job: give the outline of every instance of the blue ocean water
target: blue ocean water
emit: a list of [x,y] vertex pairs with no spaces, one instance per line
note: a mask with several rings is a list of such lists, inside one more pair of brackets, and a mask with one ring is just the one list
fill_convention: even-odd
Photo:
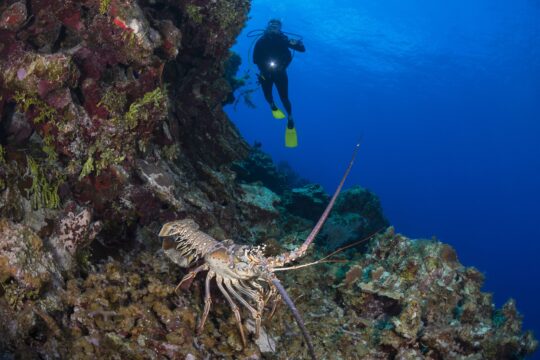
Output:
[[254,0],[249,22],[234,48],[243,58],[242,71],[256,72],[256,68],[247,64],[251,39],[245,36],[248,31],[263,28],[271,17],[283,20],[283,30],[303,35],[307,53],[297,53],[289,69],[289,89],[299,136],[299,148],[284,148],[285,121],[273,119],[260,89],[253,96],[256,110],[241,104],[225,108],[249,143],[259,141],[276,162],[287,160],[302,177],[322,184],[329,193],[333,191],[357,141],[362,138],[360,155],[348,184],[359,184],[374,191],[381,199],[385,213],[398,232],[413,238],[437,238],[454,246],[463,264],[476,267],[486,274],[485,290],[493,293],[498,306],[510,298],[516,298],[518,308],[524,316],[524,328],[540,334],[540,3],[536,0],[487,0],[465,1],[394,0],[286,1]]

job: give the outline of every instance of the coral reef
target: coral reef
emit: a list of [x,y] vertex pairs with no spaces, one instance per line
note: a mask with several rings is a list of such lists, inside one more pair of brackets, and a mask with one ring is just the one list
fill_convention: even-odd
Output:
[[241,58],[238,54],[231,51],[229,57],[225,63],[224,68],[224,75],[226,80],[231,88],[231,92],[229,94],[222,104],[231,104],[235,103],[236,99],[234,93],[238,89],[245,85],[245,78],[240,78],[236,76],[236,75],[241,64]]
[[282,162],[276,166],[270,156],[261,150],[261,143],[256,143],[250,150],[249,155],[240,161],[234,162],[232,169],[237,173],[239,181],[248,183],[261,182],[263,185],[279,195],[283,195],[288,190],[292,188],[300,188],[310,183],[307,180],[303,179],[292,169],[288,163]]
[[287,192],[285,196],[285,207],[291,214],[315,221],[324,210],[329,201],[329,197],[320,184],[308,184],[298,188],[294,188]]
[[[7,283],[17,285],[20,289],[37,294],[46,284],[51,281],[51,277],[61,278],[52,256],[44,247],[43,242],[37,234],[27,227],[23,225],[14,223],[5,219],[0,219],[0,232],[2,235],[2,242],[0,242],[0,279],[2,284]],[[10,302],[11,306],[19,305]]]
[[[203,310],[204,284],[196,278],[189,292],[173,291],[185,272],[166,256],[156,235],[162,223],[175,219],[191,217],[210,235],[221,240],[231,237],[236,243],[266,244],[269,255],[294,247],[307,233],[329,199],[319,186],[305,183],[286,166],[276,167],[259,146],[249,147],[221,109],[244,79],[235,78],[238,60],[229,50],[245,23],[250,6],[249,0],[198,1],[42,0],[8,0],[0,3],[0,335],[0,358],[141,359],[219,359],[302,358],[308,355],[289,312],[279,309],[274,319],[263,324],[262,336],[243,349],[234,318],[225,299],[214,295],[213,310],[202,335],[195,335],[196,322]],[[420,358],[519,359],[533,352],[537,344],[531,333],[523,333],[514,301],[496,310],[489,295],[481,292],[482,274],[460,265],[452,248],[439,242],[411,240],[390,231],[372,238],[363,248],[348,251],[345,264],[324,264],[284,273],[284,282],[303,315],[320,358],[353,359]],[[318,243],[334,249],[387,226],[376,196],[356,186],[343,194]],[[323,257],[321,250],[315,250],[307,261]],[[246,328],[254,330],[253,322],[246,319]]]
[[280,216],[279,212],[275,206],[275,204],[280,202],[280,197],[267,188],[262,186],[242,184],[241,187],[244,192],[242,196],[241,203],[247,207],[246,211],[249,213],[255,213],[254,216],[258,218],[265,217],[276,218]]
[[500,311],[495,308],[490,294],[482,293],[483,276],[478,270],[462,266],[458,260],[455,251],[448,245],[435,241],[408,239],[390,230],[374,239],[370,244],[366,254],[361,256],[349,270],[339,290],[351,320],[345,326],[373,348],[365,352],[374,358],[388,353],[397,357],[414,358],[419,357],[433,359],[468,358],[489,359],[519,359],[534,351],[538,344],[530,332],[521,334],[521,320],[516,311],[514,302],[510,300]]
[[335,249],[356,241],[359,241],[384,229],[389,226],[389,222],[385,219],[380,202],[377,196],[368,190],[358,186],[354,186],[344,192],[337,198],[334,211],[325,225],[322,233],[320,243],[325,245],[328,249]]
[[[34,209],[45,208],[41,213],[40,228],[33,222],[38,233],[57,220],[69,202],[92,209],[97,221],[103,221],[101,241],[106,242],[114,235],[119,242],[135,229],[132,225],[143,219],[146,223],[178,216],[182,211],[197,212],[204,223],[219,226],[219,221],[209,209],[224,208],[219,214],[232,220],[228,228],[247,233],[246,228],[237,226],[233,199],[240,188],[230,189],[230,171],[222,166],[245,156],[248,148],[221,110],[220,105],[232,90],[224,79],[224,67],[230,57],[229,49],[245,20],[250,4],[245,1],[231,1],[216,7],[166,1],[156,3],[111,1],[81,2],[45,1],[10,1],[0,4],[0,138],[6,158],[6,168],[2,170],[3,205],[0,212],[13,220],[34,216],[22,206],[13,212],[8,210],[29,199]],[[200,16],[197,25],[190,21],[195,9]],[[215,172],[214,179],[222,177],[224,181],[212,182],[209,172]]]
[[277,194],[283,194],[287,187],[285,175],[277,169],[273,161],[270,156],[262,151],[257,145],[251,148],[248,157],[234,163],[232,168],[237,174],[239,181],[250,183],[260,182],[263,185]]

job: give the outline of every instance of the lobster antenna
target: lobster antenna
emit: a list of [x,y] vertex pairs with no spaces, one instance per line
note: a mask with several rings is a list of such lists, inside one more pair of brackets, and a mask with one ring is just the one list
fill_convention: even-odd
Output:
[[353,165],[361,143],[357,143],[353,152],[351,159],[345,172],[342,178],[329,203],[322,214],[317,223],[302,245],[296,250],[290,253],[285,255],[284,264],[295,260],[305,255],[306,252],[313,241],[320,231],[322,227],[327,219],[342,188],[351,170]]
[[351,260],[338,259],[330,260],[321,259],[316,261],[299,265],[287,267],[281,267],[275,268],[271,271],[277,272],[278,271],[286,271],[295,270],[320,264],[331,263],[337,263],[342,264],[350,262]]
[[371,239],[387,227],[381,227],[376,231],[360,240],[349,244],[343,247],[339,248],[328,255],[316,261],[309,263],[294,266],[286,267],[281,267],[273,268],[273,271],[283,271],[294,270],[315,265],[323,263],[327,263],[331,262],[338,263],[344,263],[352,260],[328,260],[329,258],[334,256],[350,248],[366,242]]
[[271,280],[274,285],[277,289],[284,301],[290,309],[297,323],[300,328],[309,350],[310,355],[313,360],[317,360],[311,338],[306,328],[303,320],[298,310],[292,300],[279,280],[275,276]]

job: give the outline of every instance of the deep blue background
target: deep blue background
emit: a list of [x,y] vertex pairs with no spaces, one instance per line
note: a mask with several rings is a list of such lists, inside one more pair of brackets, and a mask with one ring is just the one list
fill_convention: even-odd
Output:
[[259,89],[253,99],[259,107],[251,109],[242,104],[226,109],[249,143],[261,141],[264,149],[277,161],[286,160],[304,177],[322,184],[328,192],[333,192],[357,139],[363,138],[359,159],[348,184],[358,183],[380,195],[386,215],[398,231],[410,237],[437,238],[454,246],[463,264],[476,267],[486,274],[485,291],[494,292],[497,306],[513,296],[525,318],[524,327],[540,335],[540,3],[535,0],[482,0],[470,1],[396,0],[282,1],[255,0],[248,25],[234,49],[243,57],[245,71],[250,41],[245,35],[247,31],[264,27],[270,17],[282,18],[284,30],[302,34],[308,52],[296,55],[289,71],[291,97],[301,146],[292,150],[283,147],[285,122],[273,119]]

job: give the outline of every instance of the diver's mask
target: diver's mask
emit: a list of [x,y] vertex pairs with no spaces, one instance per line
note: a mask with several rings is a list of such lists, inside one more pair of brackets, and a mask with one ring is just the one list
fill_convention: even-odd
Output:
[[282,24],[280,20],[278,19],[271,19],[268,23],[265,32],[268,33],[273,34],[277,34],[281,32]]

